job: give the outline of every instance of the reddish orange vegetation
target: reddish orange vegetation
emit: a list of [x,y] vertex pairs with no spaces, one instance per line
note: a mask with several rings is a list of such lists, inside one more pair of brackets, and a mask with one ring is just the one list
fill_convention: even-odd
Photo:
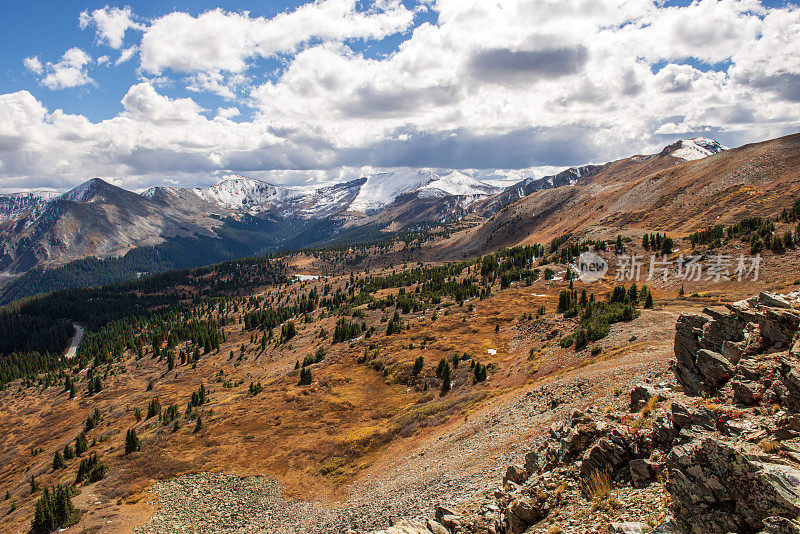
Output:
[[[62,387],[20,389],[15,382],[0,395],[0,492],[8,489],[18,508],[9,514],[10,501],[2,504],[3,531],[23,532],[29,524],[36,496],[30,496],[29,481],[33,473],[42,486],[73,481],[78,460],[69,461],[68,469],[52,472],[53,452],[76,439],[88,414],[96,407],[104,414],[99,427],[88,434],[99,441],[91,448],[109,465],[106,479],[83,488],[75,502],[89,513],[71,532],[102,525],[102,532],[127,532],[147,518],[153,507],[147,490],[152,481],[190,472],[211,471],[272,475],[284,483],[291,497],[340,500],[350,484],[377,472],[472,413],[534,383],[540,384],[565,373],[592,376],[613,371],[624,361],[650,361],[657,346],[662,360],[668,352],[669,339],[656,339],[648,332],[669,330],[680,310],[747,296],[763,288],[780,289],[791,286],[800,257],[793,251],[779,258],[767,253],[761,282],[744,284],[726,283],[701,292],[703,285],[686,285],[686,299],[678,300],[676,284],[649,283],[661,311],[645,311],[635,322],[615,326],[610,336],[595,345],[604,347],[598,355],[559,346],[559,339],[573,330],[575,322],[554,314],[559,293],[567,283],[541,280],[528,287],[516,284],[502,292],[496,285],[489,300],[471,300],[460,306],[444,301],[434,321],[432,309],[402,317],[411,328],[393,336],[385,336],[385,319],[394,310],[363,310],[366,323],[377,328],[373,338],[335,344],[317,337],[321,327],[331,333],[338,318],[327,316],[307,324],[297,321],[298,335],[283,346],[269,345],[264,353],[239,323],[226,327],[227,340],[219,352],[202,356],[195,369],[185,364],[171,371],[148,355],[116,364],[103,392],[87,398],[85,381],[78,384],[78,398],[69,401]],[[146,415],[148,401],[157,396],[163,408],[176,403],[182,415],[191,394],[203,383],[210,392],[210,402],[203,407],[204,429],[194,433],[194,424],[181,417],[182,427],[162,426],[156,418],[135,422],[134,408]],[[442,396],[433,370],[439,360],[457,354],[469,353],[475,360],[496,366],[486,382],[473,384],[469,361],[463,361],[454,372],[452,391]],[[311,366],[314,384],[299,387],[294,365],[322,345],[328,351],[324,361]],[[133,426],[142,440],[142,451],[124,456],[125,432]],[[614,284],[612,280],[590,285],[576,284],[601,298]],[[410,380],[410,368],[419,355],[426,359],[420,379]],[[291,288],[304,292],[327,281],[295,282]],[[540,305],[547,307],[545,317],[521,320],[522,314],[535,313]],[[263,384],[263,392],[252,396],[247,388],[252,381]],[[296,265],[310,271],[313,260],[299,256]],[[348,277],[327,279],[336,287],[343,286]],[[266,288],[260,295],[269,296],[286,288]],[[246,344],[245,356],[239,362],[240,344]],[[637,251],[637,242],[629,243],[630,251]],[[33,456],[32,448],[44,451]]]

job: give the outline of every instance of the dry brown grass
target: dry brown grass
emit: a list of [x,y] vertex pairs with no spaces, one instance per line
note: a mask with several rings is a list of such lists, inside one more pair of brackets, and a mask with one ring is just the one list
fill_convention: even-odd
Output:
[[581,482],[581,486],[584,493],[590,500],[601,500],[609,496],[613,487],[611,474],[608,470],[597,469],[583,478]]
[[782,442],[775,440],[766,440],[766,439],[759,442],[759,447],[766,453],[770,454],[774,454],[780,452],[784,448]]
[[647,417],[652,413],[653,409],[657,406],[658,402],[658,396],[654,395],[649,399],[645,405],[640,408],[639,412],[642,417]]

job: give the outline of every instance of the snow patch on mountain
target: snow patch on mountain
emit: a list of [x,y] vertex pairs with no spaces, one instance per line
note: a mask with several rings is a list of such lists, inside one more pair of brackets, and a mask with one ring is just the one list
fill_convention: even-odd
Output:
[[308,217],[324,217],[334,215],[346,209],[350,203],[358,194],[362,185],[366,182],[366,178],[359,178],[359,179],[320,188],[307,193],[302,198],[298,198],[299,212],[302,215]]
[[280,202],[302,196],[302,193],[283,187],[276,186],[272,184],[251,178],[230,175],[217,184],[207,188],[195,188],[190,190],[202,199],[212,203],[224,209],[248,211],[268,203]]
[[408,193],[418,191],[421,197],[448,196],[483,196],[497,193],[498,189],[477,180],[458,171],[454,171],[441,175],[426,169],[411,169],[399,171],[380,173],[368,176],[355,199],[350,206],[350,210],[364,212],[377,211],[394,201],[398,196]]
[[681,140],[677,143],[681,145],[670,153],[674,157],[683,159],[687,161],[701,159],[723,151],[729,148],[714,140],[701,137],[685,140]]
[[97,192],[99,181],[96,177],[83,183],[63,194],[62,199],[75,202],[88,202],[94,197]]
[[15,219],[30,211],[33,219],[39,216],[48,202],[61,196],[62,192],[48,191],[33,191],[5,194],[0,194],[0,222]]
[[457,171],[453,171],[447,174],[442,175],[433,181],[420,188],[421,191],[428,190],[439,190],[449,195],[460,196],[480,196],[494,194],[500,191],[500,189],[483,183],[469,176]]
[[350,206],[350,210],[366,212],[378,210],[391,202],[400,195],[417,190],[438,179],[438,175],[429,170],[411,169],[399,171],[379,173],[368,176],[366,182],[362,185],[358,194]]

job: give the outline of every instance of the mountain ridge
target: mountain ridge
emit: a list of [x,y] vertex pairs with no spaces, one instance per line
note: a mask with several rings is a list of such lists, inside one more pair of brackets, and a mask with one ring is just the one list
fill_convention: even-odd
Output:
[[0,195],[0,272],[16,276],[36,266],[52,267],[86,257],[106,258],[120,256],[137,247],[155,245],[177,237],[215,236],[227,216],[238,220],[244,216],[313,219],[326,219],[336,223],[328,229],[333,233],[368,224],[393,232],[411,224],[455,222],[471,214],[489,218],[506,207],[542,190],[585,186],[606,170],[626,167],[634,170],[610,175],[622,181],[680,164],[727,148],[710,139],[678,140],[657,154],[635,156],[600,165],[593,164],[567,168],[556,174],[538,178],[528,177],[504,189],[497,188],[456,170],[406,169],[372,174],[358,179],[305,191],[239,175],[229,175],[213,186],[188,188],[158,186],[138,194],[110,184],[99,178],[93,178],[60,195],[53,193]]

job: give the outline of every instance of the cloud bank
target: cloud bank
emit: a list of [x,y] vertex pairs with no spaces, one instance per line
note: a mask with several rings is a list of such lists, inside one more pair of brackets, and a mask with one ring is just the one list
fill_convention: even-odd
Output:
[[[707,134],[731,145],[797,132],[800,113],[800,8],[767,8],[755,0],[700,0],[682,8],[644,0],[428,0],[410,8],[396,0],[375,0],[367,5],[353,0],[319,0],[269,18],[219,8],[195,15],[175,11],[147,21],[126,8],[109,7],[79,14],[79,26],[95,30],[96,48],[118,50],[118,63],[136,61],[138,77],[120,97],[121,112],[99,122],[51,108],[25,90],[0,96],[0,189],[40,186],[69,187],[93,176],[109,177],[131,188],[161,183],[206,184],[218,173],[241,172],[292,184],[350,178],[370,168],[430,166],[460,169],[528,169],[601,161],[657,149],[676,138]],[[98,66],[89,53],[76,47],[66,51],[58,61],[41,63],[39,50],[19,61],[48,90],[94,90],[91,69]],[[166,96],[163,84],[183,89],[183,97]],[[218,99],[218,104],[205,109],[198,97]]]

